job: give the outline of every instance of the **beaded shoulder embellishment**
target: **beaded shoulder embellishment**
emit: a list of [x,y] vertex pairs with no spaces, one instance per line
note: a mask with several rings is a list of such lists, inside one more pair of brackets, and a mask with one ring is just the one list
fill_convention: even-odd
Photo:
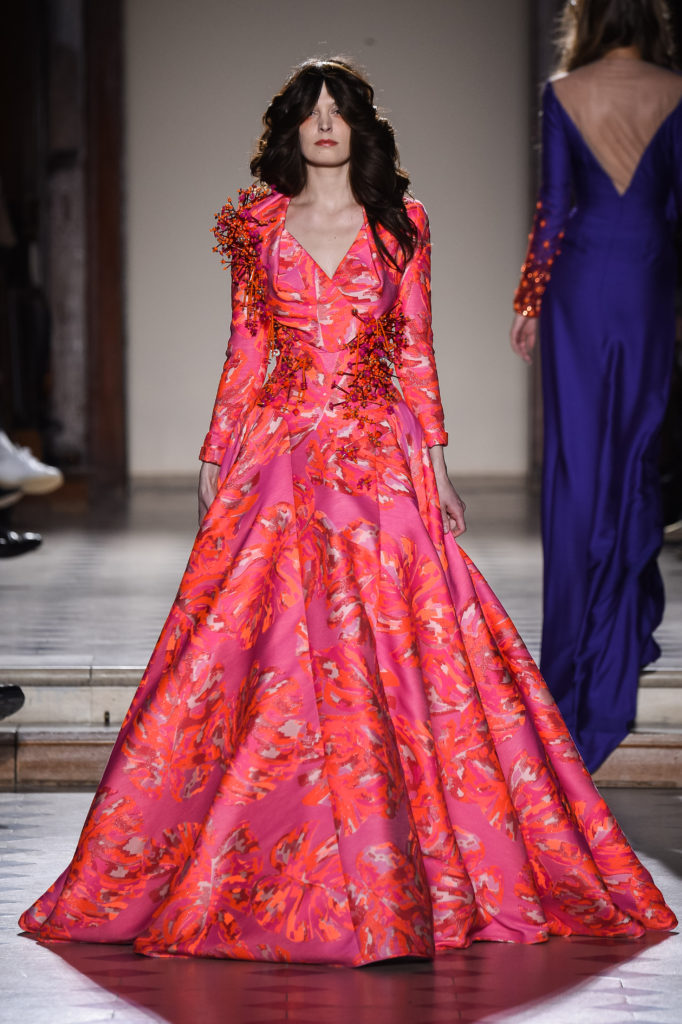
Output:
[[212,250],[220,255],[224,268],[231,267],[234,280],[245,284],[244,308],[246,325],[251,334],[255,334],[260,324],[267,320],[267,275],[259,255],[260,236],[257,222],[250,213],[253,205],[272,194],[270,187],[262,182],[257,182],[247,188],[239,190],[237,207],[230,197],[217,215],[212,230],[217,243]]

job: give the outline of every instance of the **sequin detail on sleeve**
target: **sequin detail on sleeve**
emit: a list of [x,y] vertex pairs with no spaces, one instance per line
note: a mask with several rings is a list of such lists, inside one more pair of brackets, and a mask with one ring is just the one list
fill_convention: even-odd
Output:
[[537,317],[540,313],[544,294],[549,283],[555,259],[560,255],[560,246],[572,207],[572,169],[570,149],[566,138],[565,119],[550,81],[544,89],[542,103],[542,181],[526,257],[521,273],[521,280],[514,299],[514,310],[526,317]]
[[529,246],[526,259],[521,269],[521,280],[514,299],[514,310],[526,317],[537,317],[540,312],[543,296],[550,279],[552,267],[556,258],[561,252],[559,245],[564,236],[564,230],[559,231],[553,238],[548,228],[548,221],[543,211],[542,201],[538,201],[532,229],[529,239]]

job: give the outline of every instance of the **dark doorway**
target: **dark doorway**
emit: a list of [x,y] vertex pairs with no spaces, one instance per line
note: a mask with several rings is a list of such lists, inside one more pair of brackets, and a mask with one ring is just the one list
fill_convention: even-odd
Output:
[[30,443],[42,457],[61,466],[68,476],[85,478],[98,493],[122,488],[127,480],[124,381],[122,181],[122,0],[25,0],[5,7],[0,54],[0,178],[3,195],[0,240],[0,419],[11,436]]

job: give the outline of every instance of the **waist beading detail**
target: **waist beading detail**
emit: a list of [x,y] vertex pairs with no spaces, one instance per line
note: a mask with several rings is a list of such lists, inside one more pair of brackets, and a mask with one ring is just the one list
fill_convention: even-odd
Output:
[[378,317],[363,317],[355,308],[352,312],[359,324],[358,332],[347,344],[348,355],[344,358],[345,369],[337,369],[327,374],[316,369],[311,353],[301,346],[295,330],[273,319],[271,338],[271,352],[277,359],[276,365],[260,392],[257,404],[262,406],[273,403],[291,409],[305,401],[310,388],[317,384],[329,389],[335,396],[329,407],[341,410],[343,418],[356,420],[361,428],[376,422],[371,412],[379,407],[384,411],[393,412],[393,403],[401,400],[401,394],[395,383],[396,371],[401,365],[407,319],[397,306]]

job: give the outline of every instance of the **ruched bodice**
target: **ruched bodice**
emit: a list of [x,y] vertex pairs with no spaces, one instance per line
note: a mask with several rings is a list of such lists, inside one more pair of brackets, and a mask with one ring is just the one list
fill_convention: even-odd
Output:
[[376,267],[376,251],[368,225],[364,222],[355,239],[331,278],[326,274],[294,236],[283,226],[277,243],[277,258],[273,260],[270,275],[273,313],[279,321],[300,331],[300,342],[339,351],[343,350],[354,334],[354,324],[347,311],[357,310],[363,316],[380,316],[395,304],[398,294],[399,275],[384,266]]
[[[336,437],[342,446],[352,445],[353,423],[371,421],[377,426],[372,435],[378,445],[397,406],[405,404],[418,420],[428,445],[447,443],[433,350],[430,302],[430,241],[428,221],[422,205],[412,200],[406,205],[417,232],[417,243],[413,257],[402,270],[381,258],[367,218],[331,279],[285,227],[289,198],[268,189],[268,194],[236,210],[227,204],[218,222],[219,250],[226,253],[233,270],[231,334],[211,424],[200,457],[220,464],[238,446],[259,407],[270,406],[286,417],[292,429],[298,430],[302,423],[324,425],[329,437]],[[397,243],[385,232],[382,241],[395,251]]]
[[309,358],[310,364],[306,374],[306,388],[327,389],[354,369],[354,340],[365,323],[382,317],[393,308],[398,298],[400,275],[376,264],[376,250],[370,239],[370,230],[366,221],[331,278],[319,266],[293,235],[283,226],[276,243],[276,254],[269,273],[271,292],[271,311],[281,332],[294,331],[297,352]]

